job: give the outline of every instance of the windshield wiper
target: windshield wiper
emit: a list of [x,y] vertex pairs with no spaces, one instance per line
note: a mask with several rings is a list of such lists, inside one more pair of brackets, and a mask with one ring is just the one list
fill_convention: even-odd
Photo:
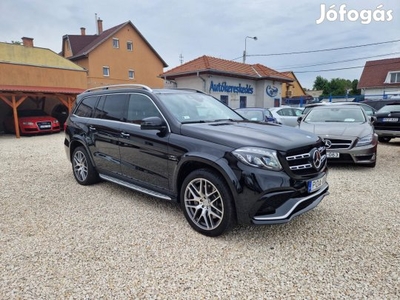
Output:
[[180,123],[182,124],[186,124],[201,123],[205,123],[210,122],[212,121],[198,120],[194,120],[190,121],[184,121]]
[[342,120],[325,120],[325,122],[345,122]]
[[213,121],[216,122],[225,121],[238,122],[242,121],[244,120],[235,119],[237,120],[230,118],[226,118],[228,119],[217,119]]

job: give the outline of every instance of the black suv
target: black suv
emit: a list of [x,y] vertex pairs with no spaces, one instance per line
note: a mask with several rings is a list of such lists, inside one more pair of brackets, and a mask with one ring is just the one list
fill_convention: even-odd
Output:
[[289,222],[293,217],[315,208],[328,193],[326,149],[322,140],[316,135],[286,126],[248,121],[212,96],[195,90],[173,89],[160,89],[154,90],[142,85],[120,85],[92,89],[78,95],[75,105],[66,122],[64,143],[67,156],[72,163],[73,174],[79,184],[88,185],[103,179],[160,198],[180,203],[187,221],[197,231],[208,236],[218,236],[236,224],[272,224]]

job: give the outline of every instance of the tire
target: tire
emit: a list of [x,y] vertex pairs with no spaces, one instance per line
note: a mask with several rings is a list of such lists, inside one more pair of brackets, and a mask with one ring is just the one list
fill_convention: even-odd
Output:
[[194,171],[187,176],[184,181],[180,192],[181,206],[185,216],[188,222],[194,230],[204,235],[212,237],[218,236],[229,230],[235,223],[235,211],[231,194],[226,184],[220,175],[206,169],[200,169]]
[[383,143],[387,143],[390,142],[391,138],[389,137],[378,137],[378,141]]
[[98,173],[93,166],[90,159],[89,155],[84,147],[77,147],[74,151],[72,157],[72,166],[73,174],[77,182],[82,185],[90,185],[95,183],[99,181]]

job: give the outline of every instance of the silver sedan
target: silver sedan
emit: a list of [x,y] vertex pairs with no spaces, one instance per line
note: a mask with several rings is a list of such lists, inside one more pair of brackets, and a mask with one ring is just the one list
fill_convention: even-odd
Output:
[[360,106],[338,105],[316,106],[303,117],[299,117],[298,122],[298,128],[307,131],[315,133],[325,140],[325,145],[327,149],[327,154],[328,162],[352,163],[366,165],[364,166],[375,167],[378,141],[378,136],[374,131],[373,122],[374,118],[370,119],[365,112]]

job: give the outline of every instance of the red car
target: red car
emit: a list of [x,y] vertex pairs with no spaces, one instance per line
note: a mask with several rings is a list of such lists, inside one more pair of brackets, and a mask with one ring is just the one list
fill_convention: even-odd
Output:
[[[60,132],[60,125],[58,120],[41,110],[19,110],[18,113],[20,134],[29,135],[27,134],[50,133],[55,133]],[[6,132],[10,132],[15,133],[15,129],[14,120],[12,113],[4,120],[4,128]]]

